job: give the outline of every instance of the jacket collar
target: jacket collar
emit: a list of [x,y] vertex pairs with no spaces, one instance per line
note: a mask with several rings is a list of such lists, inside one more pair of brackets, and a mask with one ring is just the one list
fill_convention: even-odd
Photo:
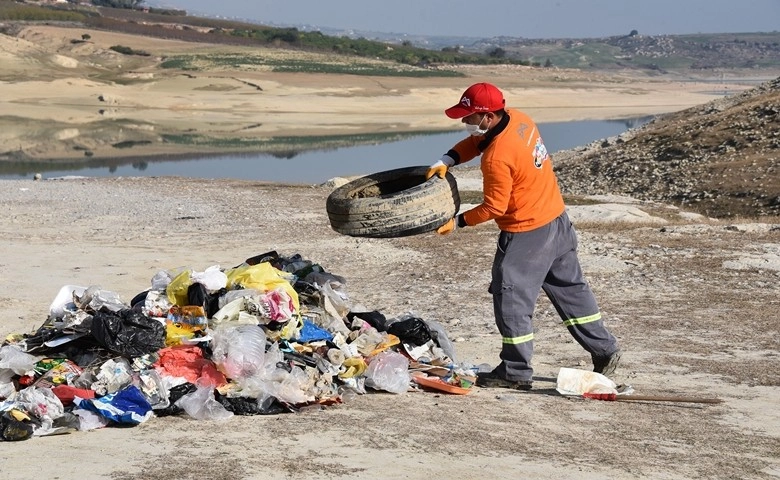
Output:
[[502,118],[496,126],[490,130],[485,134],[483,139],[479,142],[478,147],[479,151],[482,152],[488,147],[494,138],[503,132],[506,128],[510,120],[509,112],[505,110]]

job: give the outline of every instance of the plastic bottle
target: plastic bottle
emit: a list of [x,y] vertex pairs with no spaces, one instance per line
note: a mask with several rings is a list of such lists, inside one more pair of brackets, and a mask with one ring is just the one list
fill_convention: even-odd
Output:
[[262,328],[257,325],[244,324],[236,326],[220,326],[214,333],[213,359],[220,369],[231,379],[241,379],[249,377],[260,371],[263,367],[265,358],[265,352],[266,336]]

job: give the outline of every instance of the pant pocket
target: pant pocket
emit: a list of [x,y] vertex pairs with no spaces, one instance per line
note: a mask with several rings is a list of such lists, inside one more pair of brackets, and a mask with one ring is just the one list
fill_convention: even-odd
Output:
[[488,292],[493,295],[502,295],[509,292],[513,289],[514,285],[507,285],[496,282],[493,282],[489,285]]
[[513,237],[512,233],[502,231],[499,236],[497,244],[498,251],[504,254],[506,253]]

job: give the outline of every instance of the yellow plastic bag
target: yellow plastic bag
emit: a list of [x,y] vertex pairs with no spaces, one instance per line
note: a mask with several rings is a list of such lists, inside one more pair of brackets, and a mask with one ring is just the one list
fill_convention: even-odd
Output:
[[277,288],[282,288],[288,293],[293,302],[295,314],[299,315],[300,309],[299,298],[291,283],[289,274],[275,268],[269,262],[264,262],[256,265],[245,265],[227,271],[228,283],[227,281],[228,288],[235,288],[239,285],[244,288],[251,288],[264,293]]
[[338,374],[339,377],[343,379],[357,377],[361,376],[367,370],[368,366],[365,361],[362,357],[352,357],[344,360],[342,365],[346,370]]
[[173,278],[166,288],[166,294],[168,299],[172,304],[180,306],[185,306],[189,304],[188,295],[188,289],[192,283],[191,276],[192,271],[188,269],[183,271]]

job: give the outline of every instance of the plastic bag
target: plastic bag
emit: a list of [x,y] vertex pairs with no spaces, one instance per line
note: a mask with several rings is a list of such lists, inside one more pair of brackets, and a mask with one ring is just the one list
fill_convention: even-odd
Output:
[[191,417],[197,420],[210,420],[223,421],[230,418],[235,414],[226,410],[224,406],[215,399],[214,391],[214,387],[204,383],[198,383],[196,391],[185,395],[176,401],[175,405],[181,408]]
[[450,359],[453,363],[457,363],[454,346],[448,337],[445,328],[438,322],[430,320],[425,320],[425,322],[428,326],[432,338]]
[[612,380],[605,376],[596,372],[567,368],[561,368],[557,378],[557,391],[563,395],[581,395],[585,393],[617,393],[617,386]]
[[333,336],[330,332],[316,325],[312,322],[308,320],[303,320],[303,326],[297,336],[297,342],[304,343],[322,340],[332,340]]
[[214,292],[227,286],[227,275],[221,270],[219,265],[215,265],[210,267],[209,267],[203,272],[192,272],[191,277],[192,281],[204,285],[208,291]]
[[108,360],[101,365],[96,377],[96,381],[89,388],[100,394],[114,393],[128,386],[133,380],[131,367],[129,362],[124,358],[120,357]]
[[387,328],[387,332],[400,338],[401,342],[411,343],[418,346],[424,345],[431,340],[431,332],[426,322],[419,318],[411,317],[394,322]]
[[238,397],[230,397],[216,393],[216,400],[225,407],[225,409],[237,415],[271,415],[292,412],[291,408],[281,403],[274,396],[267,396],[261,400],[242,396]]
[[106,395],[100,398],[87,400],[77,398],[75,402],[78,407],[95,412],[110,420],[118,423],[133,424],[139,424],[144,422],[153,416],[153,412],[150,404],[137,387],[131,385],[115,393]]
[[165,348],[159,351],[159,357],[157,361],[154,365],[155,369],[164,376],[169,377],[177,377],[182,378],[191,383],[198,381],[204,382],[214,386],[221,386],[227,383],[227,381],[222,373],[217,370],[216,366],[212,360],[203,357],[203,352],[201,348],[197,346],[184,345]]
[[89,312],[96,312],[100,310],[108,310],[114,312],[129,308],[121,299],[118,293],[103,289],[98,286],[94,285],[89,287],[79,296],[74,290],[73,295],[74,304],[80,309]]
[[64,406],[57,396],[48,388],[40,388],[32,386],[20,391],[13,397],[13,401],[24,411],[35,417],[39,420],[39,426],[35,427],[33,434],[37,436],[46,435],[52,432],[54,421],[64,414]]
[[257,265],[248,265],[238,267],[227,272],[228,284],[229,288],[236,288],[240,285],[241,287],[255,289],[261,292],[266,292],[278,288],[283,288],[292,300],[295,312],[299,312],[299,300],[298,295],[290,282],[295,280],[290,275],[275,268],[268,263],[261,263]]
[[171,273],[165,270],[160,270],[155,274],[151,280],[151,290],[161,292],[165,291],[167,287],[171,282],[173,277]]
[[0,348],[0,370],[7,369],[18,375],[26,375],[34,369],[36,363],[40,358],[24,352],[16,346],[11,345],[7,345]]
[[192,270],[188,269],[183,271],[174,277],[167,286],[165,290],[168,299],[171,304],[183,306],[188,304],[188,288],[192,283],[191,276]]
[[9,441],[16,441],[25,440],[31,437],[34,430],[34,426],[29,417],[18,409],[13,409],[3,412],[0,416],[0,440]]
[[393,393],[399,394],[404,393],[408,390],[411,379],[408,371],[409,363],[406,357],[396,352],[390,351],[386,351],[375,356],[371,361],[365,373],[366,381],[365,386],[378,390],[384,390]]
[[197,391],[197,387],[194,383],[186,382],[170,388],[168,391],[168,397],[169,405],[163,408],[153,408],[155,415],[159,417],[174,415],[181,413],[183,410],[180,406],[176,405],[177,401],[186,395]]
[[95,412],[84,409],[79,408],[71,410],[73,411],[71,412],[79,418],[79,431],[87,431],[105,427],[110,423],[110,420]]
[[154,352],[164,347],[166,334],[165,327],[161,322],[129,309],[125,309],[117,312],[112,312],[101,310],[94,315],[91,328],[91,334],[99,344],[114,353],[130,357],[135,357]]

